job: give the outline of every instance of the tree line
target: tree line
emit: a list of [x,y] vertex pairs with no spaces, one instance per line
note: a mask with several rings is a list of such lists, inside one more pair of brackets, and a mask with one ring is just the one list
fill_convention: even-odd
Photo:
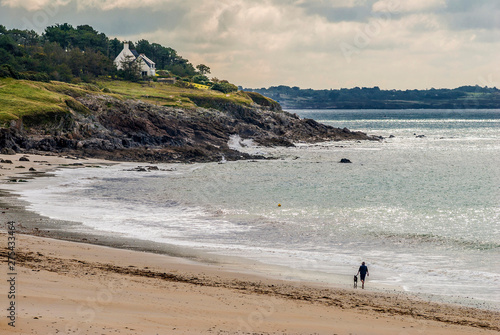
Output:
[[500,90],[495,87],[464,86],[453,89],[437,89],[433,88],[424,90],[382,90],[378,87],[361,87],[323,90],[305,89],[296,86],[292,87],[281,85],[257,89],[245,88],[245,91],[254,91],[277,101],[285,108],[309,109],[400,109],[413,108],[417,109],[428,108],[447,108],[451,109],[462,108],[500,108]]
[[[8,29],[0,24],[0,77],[11,77],[35,80],[55,80],[68,82],[91,81],[99,76],[121,77],[125,75],[117,70],[113,61],[123,48],[124,42],[115,38],[111,39],[88,25],[82,25],[75,27],[67,23],[47,27],[41,35],[32,30]],[[201,70],[197,70],[189,61],[178,54],[174,49],[142,39],[134,44],[128,40],[131,49],[136,49],[138,53],[143,53],[155,63],[159,72],[166,76],[187,77],[202,76],[198,81],[208,80],[205,75],[210,72],[208,67],[202,64],[198,66]]]

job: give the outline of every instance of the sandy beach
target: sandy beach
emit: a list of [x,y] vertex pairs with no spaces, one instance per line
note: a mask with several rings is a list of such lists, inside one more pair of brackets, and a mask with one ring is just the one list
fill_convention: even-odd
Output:
[[[452,305],[429,302],[401,292],[391,294],[364,290],[345,289],[311,283],[279,280],[241,272],[223,264],[202,264],[183,258],[92,244],[74,237],[71,242],[52,238],[50,233],[39,230],[19,216],[19,209],[1,208],[2,222],[0,234],[2,278],[0,282],[2,316],[0,323],[0,334],[433,334],[497,334],[500,330],[500,313]],[[68,168],[113,163],[101,161],[49,156],[26,155],[29,161],[18,161],[23,155],[0,155],[3,161],[11,159],[12,163],[0,163],[2,182],[28,180],[38,173],[43,173],[62,166]]]

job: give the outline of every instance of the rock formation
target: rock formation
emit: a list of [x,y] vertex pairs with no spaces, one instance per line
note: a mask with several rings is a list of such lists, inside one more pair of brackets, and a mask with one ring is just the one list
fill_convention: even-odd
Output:
[[135,100],[121,100],[108,95],[89,95],[77,98],[79,109],[72,108],[68,114],[56,114],[37,123],[30,122],[29,126],[20,122],[12,123],[10,128],[0,128],[0,148],[6,152],[55,152],[83,156],[132,161],[194,161],[218,161],[223,157],[228,160],[258,158],[228,148],[228,140],[231,135],[238,135],[243,139],[253,139],[255,143],[265,146],[291,146],[297,141],[314,142],[333,140],[375,140],[365,134],[327,126],[310,119],[300,119],[297,115],[282,111],[278,105],[263,106],[256,103],[252,106],[247,106],[220,100],[200,101],[195,102],[199,107],[188,109],[157,106]]

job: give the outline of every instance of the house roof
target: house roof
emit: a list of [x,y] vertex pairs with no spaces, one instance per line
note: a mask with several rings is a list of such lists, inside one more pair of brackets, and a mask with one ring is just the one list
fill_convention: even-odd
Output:
[[154,62],[147,57],[143,54],[140,54],[140,56],[146,63],[149,67],[153,67],[151,66],[155,65],[155,62]]
[[115,58],[114,62],[117,66],[118,69],[121,69],[121,63],[125,60],[127,60],[127,57],[134,57],[134,60],[142,62],[143,61],[148,68],[154,73],[155,69],[155,62],[154,62],[146,56],[144,54],[140,54],[136,51],[138,50],[130,49],[129,48],[129,44],[125,43],[123,49],[119,55]]

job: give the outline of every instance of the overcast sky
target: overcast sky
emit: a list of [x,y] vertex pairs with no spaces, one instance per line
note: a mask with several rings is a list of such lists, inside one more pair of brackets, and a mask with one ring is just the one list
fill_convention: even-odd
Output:
[[74,0],[0,0],[0,23],[9,28],[33,29],[41,33],[47,25],[67,22],[74,26],[88,24],[110,37],[135,41],[143,38],[173,48],[195,65],[202,63],[211,67],[213,76],[247,87],[257,88],[280,84],[305,88],[379,87],[385,89],[398,89],[453,88],[463,85],[500,86],[500,0]]

